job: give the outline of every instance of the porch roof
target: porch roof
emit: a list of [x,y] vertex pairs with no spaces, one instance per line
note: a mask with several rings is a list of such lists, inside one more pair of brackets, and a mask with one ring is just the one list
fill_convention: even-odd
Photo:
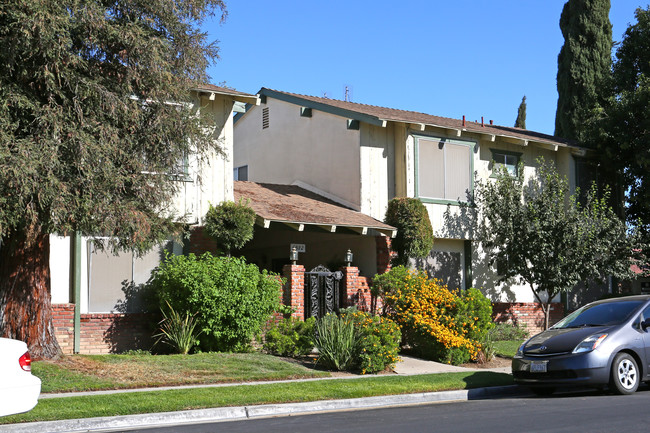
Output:
[[248,199],[250,207],[254,210],[257,216],[257,224],[269,229],[271,223],[280,223],[302,232],[306,226],[312,226],[330,232],[335,232],[340,229],[350,230],[362,234],[367,234],[369,229],[373,229],[389,237],[395,237],[397,229],[360,212],[350,209],[322,196],[295,185],[260,183],[245,181],[234,181],[234,194],[235,200]]

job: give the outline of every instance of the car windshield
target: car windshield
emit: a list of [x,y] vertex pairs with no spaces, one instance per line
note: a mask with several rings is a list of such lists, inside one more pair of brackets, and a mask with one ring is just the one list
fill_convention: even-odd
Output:
[[553,326],[552,329],[574,328],[578,327],[599,326],[608,326],[620,324],[628,318],[632,312],[638,308],[645,301],[620,301],[618,302],[611,302],[585,306],[571,314]]

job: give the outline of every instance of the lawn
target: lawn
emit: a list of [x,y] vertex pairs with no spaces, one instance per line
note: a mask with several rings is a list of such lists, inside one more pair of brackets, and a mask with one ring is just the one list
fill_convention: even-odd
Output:
[[[410,376],[382,375],[362,378],[233,386],[212,388],[184,389],[124,393],[109,395],[77,396],[41,399],[36,407],[29,413],[0,418],[0,424],[174,411],[191,409],[351,398],[509,385],[514,382],[509,374],[486,371],[460,372]],[[259,353],[234,354],[220,353],[201,353],[190,355],[155,355],[143,354],[121,355],[83,355],[67,356],[55,361],[39,361],[32,364],[33,373],[42,379],[42,393],[48,393],[168,386],[191,384],[208,384],[304,378],[323,378],[331,376],[329,372],[321,371],[276,357]],[[494,342],[499,356],[512,356],[521,342]]]
[[494,341],[493,343],[495,350],[495,355],[506,358],[512,358],[515,354],[520,345],[523,343],[523,340],[508,340],[504,341]]
[[509,385],[513,383],[511,375],[503,373],[470,371],[459,373],[448,373],[408,376],[387,375],[354,379],[328,380],[233,386],[225,387],[138,392],[80,397],[65,397],[40,400],[36,407],[29,413],[0,418],[0,424],[110,416],[232,406],[312,401],[439,391]]
[[42,380],[42,393],[83,391],[199,384],[222,383],[249,381],[260,381],[331,376],[328,372],[309,369],[297,363],[289,362],[276,357],[259,353],[201,353],[190,355],[154,355],[146,354],[124,355],[85,355],[65,356],[55,361],[40,361],[32,363],[32,372]]

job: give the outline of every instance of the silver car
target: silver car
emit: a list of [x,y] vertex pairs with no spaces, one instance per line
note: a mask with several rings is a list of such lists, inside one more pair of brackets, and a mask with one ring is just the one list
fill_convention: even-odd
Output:
[[512,372],[516,383],[530,387],[532,391],[541,395],[550,394],[559,386],[593,386],[599,388],[609,387],[613,391],[620,394],[631,394],[636,391],[641,381],[650,380],[650,295],[640,295],[603,300],[585,305],[545,331],[532,337],[521,345],[512,361]]

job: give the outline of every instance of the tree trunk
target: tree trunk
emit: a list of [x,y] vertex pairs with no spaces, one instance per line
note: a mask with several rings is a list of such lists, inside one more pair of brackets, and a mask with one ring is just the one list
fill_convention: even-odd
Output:
[[39,232],[20,232],[4,239],[0,248],[0,336],[21,340],[27,343],[31,356],[35,359],[49,359],[57,356],[62,352],[55,337],[52,316],[50,285],[49,254],[50,246],[48,234]]

